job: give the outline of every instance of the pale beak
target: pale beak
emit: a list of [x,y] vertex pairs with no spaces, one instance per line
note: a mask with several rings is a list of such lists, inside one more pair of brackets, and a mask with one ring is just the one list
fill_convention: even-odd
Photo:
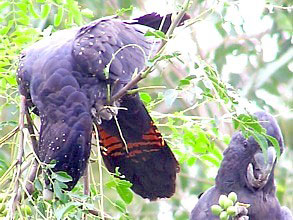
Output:
[[247,168],[247,179],[249,184],[253,187],[259,189],[265,186],[273,169],[276,158],[276,151],[274,147],[269,147],[267,150],[267,157],[265,157],[263,153],[259,152],[254,155],[254,163],[249,163],[248,167]]

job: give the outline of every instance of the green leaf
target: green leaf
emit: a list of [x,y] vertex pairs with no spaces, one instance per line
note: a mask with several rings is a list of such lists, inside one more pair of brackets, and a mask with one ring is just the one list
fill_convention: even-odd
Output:
[[5,173],[8,168],[8,166],[4,161],[0,159],[0,177]]
[[115,200],[115,206],[120,212],[125,213],[127,211],[125,203],[121,200],[117,200],[116,202]]
[[186,162],[188,166],[193,166],[195,163],[197,159],[198,158],[191,156],[193,157],[189,157]]
[[126,180],[124,180],[116,178],[119,182],[118,183],[119,186],[124,187],[130,188],[132,185],[132,183]]
[[81,12],[82,15],[88,18],[93,18],[94,16],[93,10],[92,12],[90,9],[86,8],[87,9],[82,9]]
[[0,12],[2,12],[2,10],[9,6],[10,6],[10,2],[6,1],[1,3],[0,4]]
[[190,85],[190,80],[187,79],[183,79],[179,81],[178,87],[181,87],[185,86]]
[[168,107],[171,107],[174,102],[176,99],[178,95],[178,91],[174,89],[170,89],[168,90],[167,90],[164,92],[165,102]]
[[79,25],[83,24],[82,23],[82,18],[81,13],[79,9],[78,2],[74,1],[73,0],[72,4],[68,4],[70,3],[66,4],[68,5],[68,9],[74,13],[72,13],[74,21]]
[[15,4],[19,9],[25,13],[27,12],[27,8],[28,4],[20,2]]
[[108,188],[114,188],[118,185],[117,184],[115,180],[112,180],[108,182],[104,185]]
[[144,92],[140,92],[139,95],[142,101],[146,104],[150,103],[152,99],[152,98],[148,93]]
[[252,135],[256,141],[260,146],[260,148],[261,148],[264,155],[267,155],[266,152],[268,148],[268,144],[267,140],[264,135],[261,134],[257,132],[253,131],[252,134]]
[[31,1],[28,7],[29,7],[30,14],[31,13],[32,14],[34,18],[39,18],[39,16],[36,12],[32,3]]
[[133,6],[132,5],[128,8],[122,8],[117,10],[116,13],[118,16],[122,16],[126,13],[131,12],[133,10]]
[[43,5],[41,7],[41,18],[43,19],[47,18],[49,14],[51,9],[51,5],[47,4]]
[[55,210],[55,215],[57,219],[57,220],[61,220],[65,214],[69,213],[69,212],[74,210],[76,208],[82,205],[82,203],[76,202],[70,202],[66,204],[64,204],[66,205],[62,207]]
[[130,204],[132,202],[133,198],[133,192],[128,188],[130,187],[126,187],[122,185],[118,185],[117,187],[116,185],[116,189],[119,195],[126,204]]
[[57,180],[61,182],[68,182],[72,181],[72,177],[65,172],[63,171],[57,171],[59,172],[55,172],[52,174],[52,178]]
[[6,35],[9,31],[13,25],[14,23],[14,21],[12,20],[10,20],[7,25],[7,26],[0,29],[0,34],[2,35]]
[[162,39],[166,39],[166,37],[164,33],[164,32],[157,30],[155,31],[147,31],[145,34],[145,36],[154,36],[156,38]]
[[[207,149],[207,145],[202,137],[196,137],[192,131],[188,130],[185,129],[184,132],[183,139],[184,145],[193,147],[192,148],[193,152],[198,153],[206,153]],[[198,135],[197,133],[196,135]]]
[[34,182],[34,184],[35,188],[39,191],[43,191],[43,186],[39,179],[37,177]]
[[57,180],[55,180],[53,184],[53,186],[54,192],[57,198],[59,198],[62,203],[67,203],[69,199],[68,195],[65,195],[62,191],[62,189],[66,189],[67,187],[68,186],[64,184],[64,183]]
[[62,191],[62,187],[61,189],[59,182],[60,183],[59,181],[54,181],[53,185],[54,193],[58,199],[59,198],[62,202],[65,198],[64,195]]
[[[14,42],[20,45],[27,43],[32,41],[32,37],[27,35],[23,35],[16,37],[14,40]],[[15,82],[16,84],[16,81]]]
[[26,12],[20,10],[15,13],[15,14],[19,15],[17,16],[16,21],[24,25],[28,26],[30,22],[30,18],[26,13]]
[[223,156],[221,152],[217,146],[216,148],[215,144],[212,148],[213,149],[209,151],[217,158],[221,161],[223,158]]
[[199,157],[201,158],[199,159],[210,162],[211,163],[217,167],[220,167],[220,161],[212,155],[210,154],[206,154]]
[[53,169],[55,166],[57,161],[55,160],[51,160],[49,164],[46,164],[47,167]]
[[232,119],[233,126],[236,131],[239,127],[240,125],[240,124],[238,120],[239,119]]
[[54,17],[54,26],[58,27],[61,23],[63,16],[63,7],[59,7],[57,13]]
[[280,148],[278,140],[274,137],[266,134],[264,134],[267,139],[272,143],[277,153],[277,156],[279,159],[280,155]]

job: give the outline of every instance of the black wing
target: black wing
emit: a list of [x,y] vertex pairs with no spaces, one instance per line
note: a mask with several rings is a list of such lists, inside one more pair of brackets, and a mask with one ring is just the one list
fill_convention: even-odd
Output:
[[[99,127],[99,134],[102,153],[106,167],[113,173],[118,166],[120,172],[127,180],[131,182],[133,191],[145,198],[153,199],[171,197],[175,191],[175,187],[176,173],[179,172],[179,165],[170,149],[151,119],[139,97],[136,95],[133,97],[125,97],[122,102],[122,106],[128,110],[120,110],[118,116],[118,123],[123,135],[119,133],[115,120],[105,121]],[[126,147],[121,136],[125,139]]]
[[84,171],[90,152],[90,146],[92,126],[92,119],[90,113],[90,108],[88,98],[81,90],[81,86],[73,75],[75,66],[74,61],[71,55],[71,48],[70,37],[74,36],[74,31],[62,31],[62,35],[66,35],[67,39],[60,40],[59,34],[39,42],[27,50],[21,60],[18,73],[18,77],[20,88],[20,92],[29,99],[29,104],[34,104],[41,119],[41,125],[38,149],[36,153],[41,161],[48,163],[53,160],[57,161],[54,171],[64,171],[71,175],[73,179],[68,185],[70,190],[75,185]]

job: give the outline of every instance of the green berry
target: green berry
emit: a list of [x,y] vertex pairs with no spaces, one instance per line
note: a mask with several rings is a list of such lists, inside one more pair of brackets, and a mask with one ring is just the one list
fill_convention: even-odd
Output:
[[237,200],[237,194],[234,192],[230,192],[228,196],[229,199],[233,201],[233,205]]
[[227,213],[228,215],[233,217],[236,216],[237,212],[237,208],[235,206],[231,206],[227,208]]
[[9,211],[5,210],[1,213],[0,214],[1,217],[5,217],[8,213],[8,212]]
[[233,206],[233,201],[227,198],[224,203],[224,209],[226,210],[228,207]]
[[221,212],[220,216],[220,220],[228,220],[229,218],[229,217],[226,211],[222,211],[224,212]]
[[216,216],[219,216],[220,214],[223,210],[221,207],[222,206],[216,205],[212,205],[211,208],[212,213]]
[[220,195],[218,202],[221,207],[224,208],[225,201],[229,199],[228,198],[226,195]]
[[6,196],[4,194],[0,194],[0,203],[1,203],[5,200]]
[[32,211],[30,207],[31,206],[25,205],[24,204],[21,208],[21,212],[25,215],[29,215],[28,216],[32,215]]
[[5,206],[5,205],[0,203],[0,213],[3,213],[6,207]]

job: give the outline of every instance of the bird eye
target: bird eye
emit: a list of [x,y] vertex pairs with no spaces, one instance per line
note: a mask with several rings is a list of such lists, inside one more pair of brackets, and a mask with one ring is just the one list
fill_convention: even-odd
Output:
[[243,145],[244,148],[246,148],[248,144],[248,141],[246,140],[244,140]]

